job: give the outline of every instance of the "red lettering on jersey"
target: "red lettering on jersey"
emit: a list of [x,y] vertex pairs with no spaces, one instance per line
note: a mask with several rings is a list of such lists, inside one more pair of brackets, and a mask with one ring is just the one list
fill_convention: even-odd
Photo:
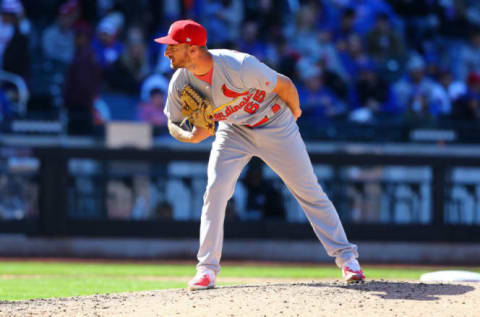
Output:
[[255,94],[253,98],[253,99],[259,103],[260,103],[264,100],[266,92],[262,90],[256,90]]
[[216,121],[220,121],[225,120],[228,118],[222,113],[215,113],[214,116],[214,120]]
[[214,120],[217,121],[225,120],[232,114],[236,112],[245,107],[245,105],[248,105],[252,103],[250,100],[252,98],[253,94],[253,93],[244,97],[241,102],[235,105],[229,105],[225,107],[224,111],[216,113],[214,113]]
[[[259,108],[259,103],[263,102],[266,96],[266,92],[262,90],[257,90],[253,93],[246,92],[242,93],[238,93],[231,90],[227,88],[225,84],[222,86],[222,90],[225,96],[233,98],[236,98],[240,96],[244,96],[241,101],[237,104],[232,105],[228,105],[224,108],[222,112],[216,113],[214,115],[215,122],[216,121],[226,120],[229,116],[238,111],[242,109],[246,112],[250,114],[254,114]],[[274,112],[278,111],[281,107],[276,103],[272,108]],[[257,103],[250,101],[253,98]]]
[[252,114],[253,114],[258,110],[259,106],[257,103],[249,102],[246,106],[245,104],[244,110],[249,113]]
[[276,104],[275,103],[272,107],[272,111],[275,113],[279,111],[277,110],[280,110],[280,105]]
[[224,95],[231,98],[236,98],[242,96],[244,96],[248,94],[248,91],[242,93],[238,93],[227,88],[225,84],[223,84],[222,87],[221,86]]

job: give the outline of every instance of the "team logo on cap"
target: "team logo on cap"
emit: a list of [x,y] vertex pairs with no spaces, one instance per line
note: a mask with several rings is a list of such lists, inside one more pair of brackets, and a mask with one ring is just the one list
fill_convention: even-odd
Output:
[[187,42],[191,42],[191,40],[188,36],[186,39]]

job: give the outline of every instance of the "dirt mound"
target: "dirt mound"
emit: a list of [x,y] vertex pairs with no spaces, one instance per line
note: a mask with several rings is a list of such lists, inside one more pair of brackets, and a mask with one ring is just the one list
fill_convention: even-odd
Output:
[[74,297],[70,298],[21,301],[0,303],[0,316],[70,316],[163,316],[292,316],[334,316],[338,317],[349,316],[478,316],[478,307],[480,295],[480,283],[423,283],[408,281],[394,281],[378,280],[360,284],[348,285],[340,281],[285,282],[268,283],[262,282],[235,286],[225,286],[203,291],[192,292],[182,289]]

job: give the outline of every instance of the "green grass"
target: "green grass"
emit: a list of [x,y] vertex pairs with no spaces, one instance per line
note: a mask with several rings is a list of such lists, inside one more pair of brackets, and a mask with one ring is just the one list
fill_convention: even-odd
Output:
[[[105,293],[113,293],[185,287],[185,280],[194,275],[195,271],[194,265],[133,264],[107,263],[41,262],[8,262],[0,262],[0,300],[20,300],[38,298],[65,297]],[[340,279],[340,271],[332,263],[332,267],[302,266],[264,266],[242,265],[225,265],[222,269],[219,282],[222,286],[221,278],[250,278],[321,279],[325,278]],[[418,279],[421,274],[440,268],[403,268],[373,267],[365,266],[364,270],[369,279]]]
[[103,293],[115,293],[174,288],[179,288],[184,287],[184,282],[166,281],[142,281],[134,279],[103,277],[82,277],[78,278],[70,276],[54,277],[50,276],[30,277],[8,280],[0,279],[0,300],[20,300],[40,298],[65,297]]

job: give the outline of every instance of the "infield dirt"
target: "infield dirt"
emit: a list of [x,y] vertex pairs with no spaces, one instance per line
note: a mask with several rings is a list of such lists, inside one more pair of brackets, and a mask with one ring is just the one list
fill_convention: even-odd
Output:
[[57,299],[49,299],[8,302],[0,302],[0,316],[55,316],[130,316],[146,317],[151,316],[214,316],[218,317],[229,316],[334,316],[339,317],[372,316],[480,316],[478,309],[480,302],[480,283],[423,283],[412,281],[401,281],[373,280],[360,284],[348,285],[341,281],[323,280],[316,281],[292,282],[283,281],[267,282],[261,280],[238,286],[224,286],[209,290],[190,292],[184,289],[180,289],[86,296]]

